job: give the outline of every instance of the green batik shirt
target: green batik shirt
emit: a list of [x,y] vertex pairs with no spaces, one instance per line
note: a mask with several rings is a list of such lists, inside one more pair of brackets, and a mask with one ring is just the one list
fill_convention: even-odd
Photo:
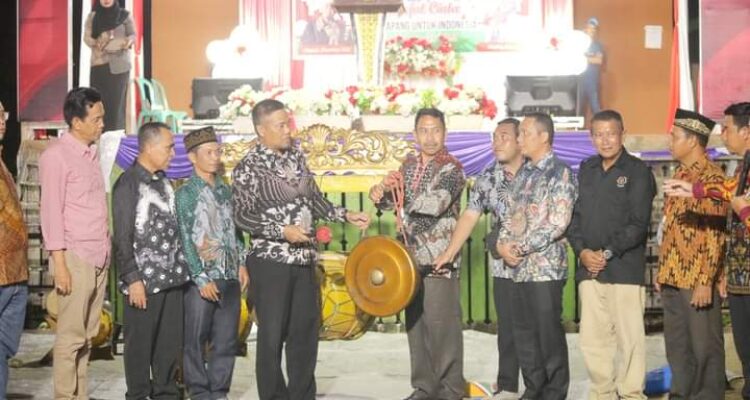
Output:
[[[230,187],[220,177],[216,177],[213,188],[197,175],[193,174],[186,183],[176,191],[176,207],[181,237],[192,280],[201,288],[211,281],[219,279],[234,280],[238,279],[238,269],[240,265],[243,243],[234,225]],[[199,253],[199,246],[208,248],[209,260],[204,260]]]

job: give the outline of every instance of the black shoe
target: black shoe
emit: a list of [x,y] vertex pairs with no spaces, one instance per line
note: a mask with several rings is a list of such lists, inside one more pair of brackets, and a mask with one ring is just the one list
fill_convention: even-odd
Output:
[[404,399],[405,400],[430,400],[431,398],[428,393],[420,389],[415,389],[409,396]]

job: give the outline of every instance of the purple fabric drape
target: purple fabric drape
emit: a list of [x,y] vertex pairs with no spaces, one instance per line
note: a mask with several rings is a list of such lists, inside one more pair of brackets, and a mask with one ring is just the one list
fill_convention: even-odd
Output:
[[[446,146],[449,152],[459,159],[463,165],[467,176],[473,176],[478,174],[495,159],[491,146],[491,137],[489,132],[452,132],[447,135]],[[587,132],[566,132],[556,134],[554,140],[554,152],[577,172],[581,161],[596,153]],[[175,146],[176,156],[172,161],[166,175],[174,179],[190,177],[192,171],[192,167],[189,161],[182,141],[183,136],[175,135]],[[128,136],[121,141],[116,158],[117,165],[124,169],[132,165],[138,153],[137,138],[133,136]],[[670,158],[669,151],[651,151],[641,153],[641,157],[645,159],[657,159]],[[713,158],[721,154],[714,149],[709,149],[709,156]],[[407,140],[413,140],[412,135],[407,135]]]

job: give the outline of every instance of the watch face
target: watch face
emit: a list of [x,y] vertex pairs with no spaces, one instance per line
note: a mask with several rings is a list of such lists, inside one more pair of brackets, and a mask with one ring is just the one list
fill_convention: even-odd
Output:
[[606,260],[610,260],[613,256],[613,253],[609,250],[605,250],[603,253],[604,256]]

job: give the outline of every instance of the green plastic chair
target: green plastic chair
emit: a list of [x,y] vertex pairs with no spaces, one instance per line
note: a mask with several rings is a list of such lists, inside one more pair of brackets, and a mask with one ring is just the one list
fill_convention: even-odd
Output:
[[153,79],[150,81],[144,78],[135,79],[139,89],[142,107],[138,119],[139,126],[146,122],[154,121],[167,123],[173,132],[180,132],[180,121],[187,117],[187,112],[172,110],[169,107],[165,89],[161,83]]

